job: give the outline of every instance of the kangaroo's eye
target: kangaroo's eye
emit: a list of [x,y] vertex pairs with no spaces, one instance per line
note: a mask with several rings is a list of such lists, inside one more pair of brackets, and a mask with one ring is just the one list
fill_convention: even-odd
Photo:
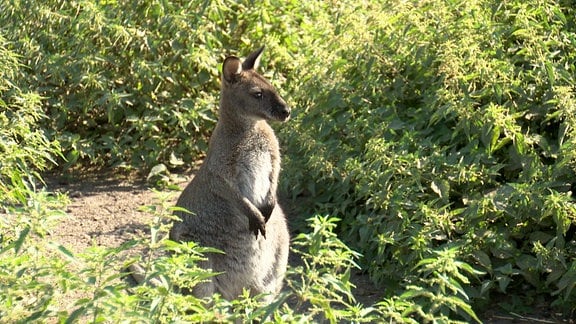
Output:
[[261,99],[263,96],[263,95],[262,91],[256,91],[258,92],[254,92],[252,95],[257,99]]

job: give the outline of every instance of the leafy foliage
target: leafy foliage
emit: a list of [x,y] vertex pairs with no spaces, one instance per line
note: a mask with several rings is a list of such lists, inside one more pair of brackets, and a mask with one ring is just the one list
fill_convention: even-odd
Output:
[[311,197],[305,209],[342,215],[339,231],[343,238],[364,255],[362,263],[377,281],[386,284],[392,294],[400,292],[398,300],[388,300],[386,308],[401,300],[408,309],[415,299],[418,306],[407,312],[432,320],[427,314],[438,312],[448,317],[452,311],[476,318],[467,305],[471,301],[489,300],[491,291],[549,296],[557,306],[573,308],[575,297],[570,281],[575,253],[576,206],[572,193],[576,186],[575,150],[576,136],[574,84],[576,58],[574,48],[575,9],[550,1],[529,3],[517,1],[391,2],[386,6],[376,6],[370,3],[341,3],[332,9],[338,12],[355,14],[328,17],[324,23],[308,27],[329,30],[332,41],[302,47],[315,52],[315,59],[324,63],[306,71],[311,77],[295,96],[305,98],[300,104],[304,108],[294,123],[296,129],[282,129],[287,148],[285,187],[295,196]]
[[[341,296],[346,296],[349,301],[353,300],[349,279],[355,253],[339,241],[333,231],[335,220],[324,217],[316,217],[310,220],[314,224],[312,237],[304,235],[295,240],[306,267],[295,267],[288,281],[289,288],[272,304],[262,305],[247,292],[236,301],[227,301],[216,295],[206,301],[181,292],[214,275],[196,266],[197,262],[203,258],[203,253],[215,251],[192,243],[177,243],[168,240],[166,218],[172,218],[169,195],[163,194],[156,205],[144,207],[144,211],[156,216],[150,226],[151,238],[127,242],[116,248],[95,246],[75,255],[65,247],[54,243],[47,245],[44,236],[24,230],[16,241],[0,249],[0,283],[4,293],[0,298],[0,319],[7,322],[27,322],[38,319],[65,322],[170,322],[176,321],[193,322],[213,321],[220,322],[259,320],[278,323],[309,321],[322,315],[331,322],[357,320],[367,321],[372,318],[352,307],[340,310],[333,307],[345,304]],[[128,273],[122,270],[133,262],[142,262],[147,271],[144,284],[131,288],[125,278]],[[59,307],[59,300],[72,293],[78,297],[73,304],[65,308]],[[144,258],[127,256],[135,248],[147,248],[153,251]],[[311,275],[320,275],[307,279]]]
[[60,210],[67,199],[63,196],[50,194],[41,190],[37,190],[36,185],[41,179],[39,172],[52,164],[59,151],[58,143],[49,140],[40,124],[45,118],[41,104],[43,99],[36,92],[28,90],[26,82],[18,81],[17,72],[23,67],[19,64],[17,55],[8,49],[7,41],[0,35],[0,83],[0,153],[3,157],[0,161],[0,291],[0,321],[5,322],[30,321],[44,317],[51,302],[59,292],[54,283],[45,280],[54,269],[59,269],[62,263],[49,257],[50,247],[43,245],[29,246],[30,237],[43,238],[48,234],[50,229],[65,214]]
[[194,158],[205,149],[206,133],[213,122],[212,111],[218,100],[213,97],[217,72],[217,63],[213,48],[224,48],[218,35],[209,33],[220,28],[212,23],[197,29],[203,12],[209,17],[218,13],[216,4],[190,2],[185,7],[156,0],[139,3],[109,1],[101,2],[19,1],[14,5],[4,1],[1,9],[4,28],[14,35],[14,46],[23,56],[23,63],[29,68],[22,72],[48,100],[46,106],[56,137],[62,142],[69,164],[81,159],[94,164],[154,165],[159,160]]
[[[46,317],[98,321],[124,316],[145,321],[167,318],[194,320],[195,313],[217,321],[263,319],[271,321],[367,321],[384,318],[397,322],[479,321],[477,313],[497,292],[522,297],[527,305],[542,297],[570,315],[576,303],[576,203],[572,194],[576,188],[576,12],[569,0],[507,1],[266,1],[256,6],[250,1],[57,1],[0,1],[0,53],[0,130],[0,189],[2,213],[0,224],[0,289],[8,292],[0,297],[0,319],[14,322]],[[38,172],[58,160],[68,163],[151,168],[150,178],[163,183],[170,169],[202,157],[217,108],[218,66],[226,54],[240,55],[263,43],[269,48],[263,70],[295,107],[291,123],[278,129],[285,150],[282,188],[296,199],[303,215],[334,215],[338,218],[316,216],[293,242],[304,263],[291,269],[288,292],[272,304],[261,308],[255,300],[223,301],[215,297],[211,310],[204,301],[172,292],[174,287],[191,286],[208,275],[193,266],[203,249],[193,245],[175,245],[161,238],[162,223],[152,224],[153,242],[135,242],[115,249],[97,248],[75,256],[57,243],[41,244],[67,198],[36,190]],[[161,285],[137,287],[132,294],[124,294],[125,284],[118,279],[125,249],[143,246],[150,249],[187,251],[179,257],[156,255],[145,261],[152,278],[160,278]],[[358,265],[385,288],[383,300],[369,308],[356,304],[350,292],[350,268]],[[70,312],[51,307],[57,298],[73,289],[88,293]],[[71,262],[84,269],[78,274],[68,269]]]
[[29,91],[25,82],[18,82],[17,72],[21,67],[16,54],[7,48],[8,42],[0,33],[0,63],[3,67],[0,71],[0,153],[2,157],[0,164],[0,206],[9,203],[24,203],[26,199],[26,193],[17,189],[29,187],[40,177],[37,171],[45,169],[54,161],[53,157],[59,150],[58,142],[50,141],[46,135],[45,129],[39,126],[45,119],[41,104],[43,99],[34,91]]
[[[51,123],[47,128],[62,145],[68,165],[72,165],[79,161],[85,164],[146,167],[150,168],[160,163],[173,167],[196,160],[207,149],[207,137],[214,124],[217,104],[218,67],[224,56],[265,44],[273,51],[278,48],[278,55],[270,60],[272,65],[283,63],[290,58],[288,53],[298,50],[290,42],[295,37],[287,25],[288,18],[298,10],[297,2],[253,8],[250,2],[198,1],[148,1],[135,3],[128,1],[93,1],[85,0],[72,2],[24,0],[20,1],[1,1],[0,6],[0,19],[5,34],[11,36],[11,47],[22,56],[21,60],[27,69],[19,69],[20,76],[28,81],[46,98],[45,107]],[[286,66],[278,71],[285,72],[291,69]],[[272,12],[267,9],[279,7]]]

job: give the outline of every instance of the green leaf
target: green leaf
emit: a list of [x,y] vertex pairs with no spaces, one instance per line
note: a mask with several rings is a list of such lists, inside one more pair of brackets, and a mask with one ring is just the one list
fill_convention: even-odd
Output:
[[72,312],[66,319],[65,323],[68,324],[77,323],[81,316],[85,314],[87,310],[86,306],[81,306]]
[[572,293],[572,291],[576,286],[576,261],[572,261],[570,268],[566,272],[560,279],[556,284],[558,289],[552,293],[556,295],[559,294],[563,291],[564,293],[564,301],[568,301]]
[[28,226],[26,226],[20,233],[17,240],[14,243],[14,248],[15,254],[19,254],[20,251],[24,243],[24,242],[30,231],[30,227]]
[[456,310],[454,307],[463,311],[478,323],[482,323],[482,321],[481,321],[468,303],[455,296],[449,296],[445,298],[448,300],[448,304],[452,306],[450,307]]
[[175,166],[180,166],[184,165],[184,161],[182,159],[175,157],[177,156],[173,153],[175,152],[171,152],[169,161],[170,165]]
[[450,185],[448,181],[440,179],[438,179],[431,182],[431,189],[441,198],[446,199],[449,197],[450,187]]
[[473,252],[473,256],[478,262],[481,266],[487,269],[489,270],[487,271],[492,271],[492,263],[490,258],[486,252],[479,250]]
[[149,180],[155,177],[160,176],[164,174],[168,171],[167,167],[163,164],[158,164],[152,168],[147,177],[147,180]]
[[65,247],[61,245],[57,245],[57,249],[67,257],[71,259],[75,259],[73,252],[72,252]]

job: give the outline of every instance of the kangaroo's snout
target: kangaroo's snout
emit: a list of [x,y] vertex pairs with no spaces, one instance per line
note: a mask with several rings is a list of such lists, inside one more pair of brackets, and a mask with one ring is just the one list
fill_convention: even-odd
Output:
[[271,119],[274,120],[282,122],[289,120],[291,113],[291,109],[284,99],[274,90],[275,95],[274,98],[275,103],[272,104],[272,114]]
[[289,120],[291,113],[291,109],[287,105],[283,105],[277,109],[277,113],[276,113],[278,122],[279,121],[284,122]]

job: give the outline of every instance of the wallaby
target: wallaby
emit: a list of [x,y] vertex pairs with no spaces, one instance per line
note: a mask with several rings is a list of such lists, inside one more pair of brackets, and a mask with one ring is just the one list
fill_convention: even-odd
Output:
[[219,118],[210,140],[207,156],[198,172],[179,197],[177,204],[190,212],[175,212],[182,222],[174,222],[169,239],[176,241],[193,241],[205,246],[220,249],[225,254],[209,253],[206,260],[201,266],[219,273],[209,281],[196,286],[191,293],[198,297],[207,297],[217,292],[229,300],[237,298],[246,287],[252,296],[268,292],[268,302],[281,290],[288,259],[289,234],[284,213],[277,200],[277,184],[280,168],[280,157],[278,140],[267,121],[287,121],[290,116],[290,108],[268,81],[256,72],[264,46],[249,55],[243,62],[238,57],[230,56],[225,59],[222,70]]

